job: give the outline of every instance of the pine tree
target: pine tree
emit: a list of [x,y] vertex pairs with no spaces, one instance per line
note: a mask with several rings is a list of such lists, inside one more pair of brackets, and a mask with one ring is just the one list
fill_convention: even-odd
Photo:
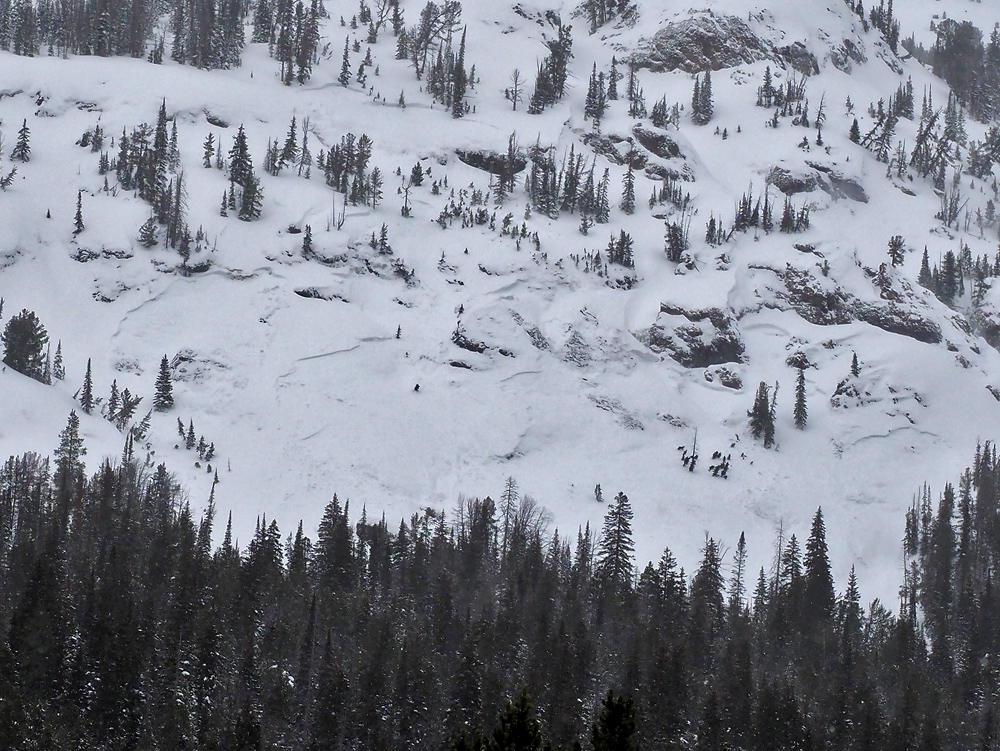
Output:
[[804,583],[803,614],[808,624],[814,627],[828,626],[833,618],[835,602],[834,585],[828,553],[825,526],[821,508],[816,511],[813,520],[810,535],[807,541],[804,563]]
[[623,212],[629,215],[633,214],[635,210],[635,178],[632,163],[633,154],[631,150],[627,156],[628,166],[626,173],[623,180],[623,192],[620,207]]
[[799,368],[796,385],[794,411],[794,418],[795,426],[800,430],[805,428],[808,416],[807,412],[804,368]]
[[138,235],[138,241],[143,247],[150,248],[157,244],[157,234],[156,236],[157,226],[155,217],[151,215],[141,226]]
[[78,194],[74,219],[74,230],[73,234],[76,235],[80,234],[85,228],[82,212],[82,190],[78,190]]
[[338,80],[341,85],[345,87],[349,85],[351,80],[351,71],[349,53],[349,37],[345,39],[345,45],[343,55],[341,71]]
[[[248,147],[246,135],[242,123],[234,137],[233,145],[229,153],[229,171],[231,184],[245,185],[253,169]],[[232,202],[231,209],[235,209],[235,201]]]
[[251,172],[247,177],[243,190],[239,209],[238,218],[243,221],[250,221],[260,218],[263,205],[263,189],[258,178]]
[[203,145],[203,167],[207,169],[211,168],[213,164],[213,157],[215,153],[215,143],[214,134],[210,132],[207,137]]
[[81,407],[86,414],[91,414],[95,406],[93,392],[93,384],[91,364],[91,360],[88,359],[84,382],[79,393],[79,399]]
[[301,253],[303,258],[308,259],[312,257],[314,253],[313,244],[311,225],[306,224],[304,231]]
[[900,235],[894,235],[890,240],[888,246],[888,253],[892,266],[896,267],[902,265],[905,259],[904,254],[904,238]]
[[23,162],[29,162],[31,157],[30,138],[30,131],[27,125],[26,119],[24,119],[22,126],[19,130],[16,142],[10,156],[11,160],[17,160]]
[[706,124],[712,119],[714,112],[714,103],[712,91],[711,74],[711,69],[707,69],[699,91],[699,95],[696,121],[700,124]]
[[157,412],[167,411],[173,406],[174,402],[171,375],[169,362],[167,356],[163,355],[155,385],[154,408]]
[[636,712],[633,697],[617,696],[610,689],[602,702],[599,715],[592,727],[592,745],[594,751],[638,751]]
[[610,506],[605,516],[601,539],[598,548],[598,556],[594,576],[613,592],[622,593],[631,590],[633,575],[633,561],[634,545],[631,525],[633,514],[629,499],[623,492],[619,492]]
[[458,56],[454,64],[454,69],[452,77],[452,118],[461,118],[465,113],[465,97],[468,84],[468,75],[465,69],[466,37],[467,28],[463,28]]
[[852,360],[850,370],[851,376],[855,377],[859,377],[860,371],[859,362],[856,353],[852,353]]
[[921,264],[917,279],[918,283],[925,288],[929,289],[933,289],[933,279],[929,264],[928,250],[926,244],[925,246],[921,260]]
[[8,320],[0,339],[4,345],[4,354],[3,363],[16,371],[41,382],[45,382],[45,350],[49,339],[46,331],[34,312],[25,309]]
[[296,165],[299,157],[299,149],[297,144],[296,119],[293,115],[287,135],[278,160],[278,164],[283,168],[289,165]]
[[525,686],[513,701],[509,702],[501,715],[497,726],[491,734],[489,745],[490,751],[539,751],[542,746],[541,726],[535,716],[532,701]]
[[57,343],[57,347],[52,368],[52,377],[58,380],[64,380],[66,376],[61,347],[61,339]]
[[766,447],[771,447],[766,437],[773,434],[773,422],[770,403],[770,390],[767,384],[762,381],[759,385],[752,409],[748,412],[751,432],[754,438],[764,438]]
[[849,140],[855,143],[860,143],[861,137],[858,120],[854,117],[849,133]]

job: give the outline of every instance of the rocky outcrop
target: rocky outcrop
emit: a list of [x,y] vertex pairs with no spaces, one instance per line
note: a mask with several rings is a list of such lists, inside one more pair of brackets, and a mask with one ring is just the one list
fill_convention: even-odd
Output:
[[798,41],[793,44],[774,49],[775,54],[787,65],[803,75],[809,76],[819,74],[819,67],[817,59],[806,47],[802,42]]
[[938,343],[942,341],[942,331],[936,323],[922,316],[911,306],[906,305],[901,296],[886,302],[864,301],[851,294],[827,278],[818,278],[809,271],[795,268],[789,265],[783,270],[757,266],[752,268],[765,269],[775,274],[782,283],[782,288],[775,290],[778,299],[807,321],[816,325],[835,325],[861,321],[891,333],[903,335],[925,343]]
[[773,167],[767,177],[766,182],[776,188],[787,196],[815,191],[818,187],[818,181],[814,173],[806,173],[794,174],[790,170],[779,167]]
[[683,366],[690,368],[706,368],[707,366],[743,362],[744,347],[735,319],[729,312],[716,308],[690,310],[667,304],[662,304],[655,323],[648,330],[637,335],[651,350],[659,354],[666,354]]
[[766,178],[767,182],[775,187],[787,196],[815,191],[819,188],[836,200],[844,198],[866,204],[869,199],[863,186],[856,179],[847,176],[828,166],[807,161],[808,170],[793,171],[782,167],[773,167]]
[[495,175],[514,174],[522,172],[527,167],[527,159],[525,155],[518,153],[514,159],[513,170],[508,163],[507,154],[486,150],[470,150],[456,149],[456,154],[461,161],[468,165]]
[[659,158],[667,160],[679,157],[683,158],[679,147],[675,141],[664,133],[651,130],[640,125],[635,125],[632,132],[638,142],[647,150]]
[[707,69],[717,70],[750,64],[773,57],[772,51],[751,29],[742,19],[734,16],[717,15],[710,12],[697,14],[683,20],[669,24],[643,43],[639,51],[632,56],[630,62],[638,67],[647,68],[655,72],[682,70],[689,73],[703,72]]
[[853,64],[862,64],[868,61],[863,49],[856,44],[852,40],[844,38],[842,43],[831,48],[829,55],[832,64],[838,69],[849,74],[853,71]]

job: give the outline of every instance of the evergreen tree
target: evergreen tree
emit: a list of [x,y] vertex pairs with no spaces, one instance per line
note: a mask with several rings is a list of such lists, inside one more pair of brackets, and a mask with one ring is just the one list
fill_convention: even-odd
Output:
[[852,360],[850,370],[851,376],[857,378],[860,374],[860,370],[859,363],[856,352],[852,354]]
[[607,696],[603,699],[599,715],[592,727],[592,744],[594,751],[638,751],[636,712],[632,697],[617,696],[609,689]]
[[890,240],[888,246],[888,253],[892,266],[896,267],[902,265],[905,259],[904,254],[904,238],[900,235],[894,235]]
[[25,117],[21,128],[19,129],[17,139],[14,147],[10,155],[11,160],[17,160],[23,162],[29,162],[31,157],[30,138],[30,132]]
[[52,368],[52,377],[58,380],[64,380],[66,376],[61,347],[61,339],[57,343],[57,347]]
[[4,346],[4,354],[3,363],[16,371],[41,382],[45,382],[45,350],[49,340],[48,334],[34,312],[23,309],[20,313],[9,319],[0,338]]
[[834,585],[828,553],[825,525],[821,508],[816,511],[813,519],[810,535],[807,541],[804,562],[804,590],[803,607],[806,623],[811,627],[826,627],[831,623],[834,614],[835,598]]
[[[248,179],[252,174],[253,168],[243,124],[241,124],[234,138],[233,145],[229,153],[229,172],[231,184],[245,186]],[[229,207],[235,209],[235,205]]]
[[91,361],[88,357],[88,359],[84,382],[79,393],[79,400],[83,411],[87,414],[91,414],[95,406],[93,392],[93,383],[91,365]]
[[696,121],[700,124],[706,124],[712,119],[714,112],[714,103],[712,91],[711,72],[711,68],[707,69],[699,91],[699,98]]
[[532,701],[525,686],[513,701],[508,703],[489,739],[489,751],[539,751],[542,746],[542,736],[540,724],[535,716]]
[[804,368],[799,368],[796,385],[794,411],[794,418],[795,426],[799,429],[804,429],[807,423],[808,415],[807,411],[805,382],[804,373]]
[[296,119],[293,115],[290,125],[289,130],[287,135],[279,157],[278,162],[281,168],[291,165],[296,165],[299,157],[299,150],[297,142],[296,123]]
[[150,248],[157,244],[157,225],[154,216],[151,216],[141,225],[138,236],[138,241],[143,247]]
[[918,275],[918,284],[928,289],[933,289],[933,277],[929,265],[928,250],[926,244],[922,256],[920,269]]
[[215,143],[214,134],[210,132],[207,137],[203,145],[203,168],[210,169],[213,165],[213,158],[216,148]]
[[861,137],[859,125],[857,118],[854,118],[849,132],[849,140],[855,143],[860,143]]
[[74,218],[74,230],[73,234],[76,235],[80,234],[85,228],[82,212],[82,190],[78,190],[78,195],[76,205],[76,210]]
[[301,252],[304,259],[310,259],[314,254],[314,252],[311,225],[305,225]]
[[168,359],[165,354],[161,360],[158,374],[155,385],[154,409],[159,412],[167,411],[172,407],[174,403],[172,383],[170,368]]
[[633,155],[630,150],[628,157],[628,165],[626,173],[623,180],[623,192],[620,207],[623,212],[629,215],[633,214],[635,210],[635,179],[631,159]]
[[349,53],[349,37],[345,39],[345,45],[343,55],[341,71],[338,80],[341,85],[345,87],[348,86],[351,80],[351,71]]
[[452,76],[452,116],[457,119],[462,117],[465,113],[465,99],[468,82],[468,75],[465,69],[466,37],[467,29],[463,29],[458,56],[454,64],[454,70]]
[[604,519],[604,525],[598,548],[595,577],[613,592],[619,593],[628,592],[632,588],[634,544],[631,525],[633,514],[629,499],[623,492],[619,492],[609,507]]
[[752,435],[756,438],[763,438],[765,447],[770,448],[773,443],[774,424],[770,396],[770,389],[766,383],[762,381],[759,385],[752,408],[748,413],[750,420],[750,427]]
[[244,185],[239,209],[238,218],[243,221],[251,221],[260,217],[263,205],[263,189],[258,178],[251,172],[247,177]]

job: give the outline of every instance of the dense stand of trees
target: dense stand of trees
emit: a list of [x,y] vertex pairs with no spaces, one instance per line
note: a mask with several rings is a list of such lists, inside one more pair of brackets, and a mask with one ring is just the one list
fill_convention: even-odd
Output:
[[0,470],[0,745],[7,749],[47,748],[332,749],[462,748],[541,749],[543,742],[564,747],[679,749],[879,749],[996,748],[1000,598],[993,584],[1000,555],[1000,464],[994,446],[981,447],[956,488],[948,485],[934,508],[930,490],[923,490],[906,519],[906,571],[898,616],[876,602],[864,608],[853,571],[842,594],[834,593],[823,514],[817,510],[805,545],[779,532],[773,565],[755,577],[747,569],[748,544],[742,536],[732,550],[709,537],[691,577],[668,551],[638,572],[632,555],[632,505],[623,492],[610,502],[601,535],[580,529],[574,541],[547,530],[544,511],[509,481],[499,499],[462,499],[452,513],[429,509],[401,522],[397,530],[333,496],[312,540],[301,527],[284,536],[274,521],[261,517],[253,537],[241,547],[227,526],[221,545],[214,546],[215,504],[196,516],[166,467],[142,467],[127,442],[121,461],[105,460],[91,477],[85,476],[79,420],[72,414],[52,462],[33,454],[11,457]]

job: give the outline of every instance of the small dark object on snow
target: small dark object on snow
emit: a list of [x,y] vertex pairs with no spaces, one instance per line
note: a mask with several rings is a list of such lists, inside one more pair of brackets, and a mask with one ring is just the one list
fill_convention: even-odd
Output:
[[419,383],[414,386],[414,392],[419,392],[420,388],[420,387]]

